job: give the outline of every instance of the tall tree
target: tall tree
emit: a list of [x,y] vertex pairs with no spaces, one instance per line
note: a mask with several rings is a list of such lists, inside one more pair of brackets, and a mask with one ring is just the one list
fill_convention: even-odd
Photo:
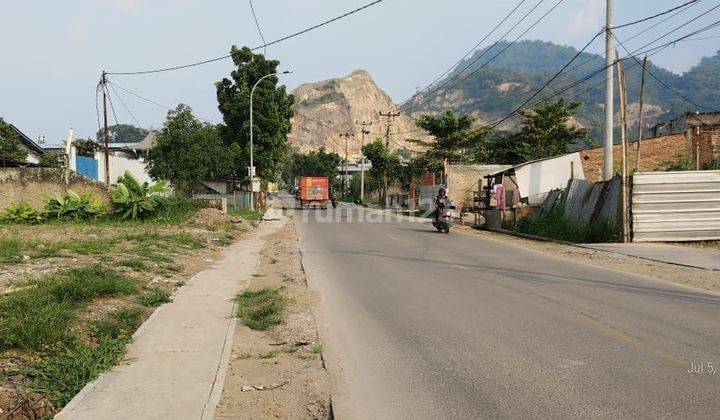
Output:
[[369,173],[371,179],[371,183],[382,186],[378,190],[378,198],[382,206],[386,201],[387,193],[381,181],[385,176],[390,180],[394,179],[396,180],[401,178],[402,174],[399,157],[396,153],[392,153],[385,147],[385,143],[383,139],[378,138],[362,147],[362,154],[372,163],[372,167]]
[[21,163],[26,161],[28,153],[22,146],[20,137],[16,130],[13,128],[0,117],[0,159],[4,159],[15,162]]
[[589,129],[573,126],[569,122],[576,109],[580,106],[580,102],[572,102],[567,105],[562,97],[558,102],[544,104],[529,110],[523,110],[519,112],[524,118],[519,135],[522,142],[527,145],[527,159],[536,159],[550,157],[567,153],[570,147],[576,145],[588,145],[592,143],[588,136]]
[[[127,144],[137,143],[144,139],[148,133],[148,131],[142,128],[127,124],[117,124],[108,126],[108,132],[109,142],[114,143],[129,143]],[[99,143],[104,143],[104,130],[102,129],[96,133],[96,138]]]
[[[234,163],[237,174],[246,174],[245,168],[249,165],[249,109],[251,88],[263,77],[277,72],[278,61],[265,59],[263,55],[254,53],[247,47],[239,48],[232,46],[231,56],[237,69],[232,71],[230,77],[216,83],[218,106],[225,124],[222,128],[222,136],[226,145],[235,145],[241,151]],[[279,177],[288,148],[287,137],[291,129],[290,119],[293,115],[292,106],[295,98],[286,92],[285,86],[278,86],[278,78],[274,76],[265,79],[258,85],[254,95],[254,123],[255,127],[254,150],[254,161],[257,168],[257,175],[265,179],[274,180]]]
[[434,171],[440,171],[445,161],[457,163],[467,163],[472,157],[466,152],[474,146],[479,136],[479,131],[473,127],[474,119],[471,115],[456,115],[451,109],[442,114],[438,115],[423,115],[415,121],[416,125],[429,133],[434,139],[431,143],[412,139],[412,142],[427,147],[424,157],[424,162],[428,168]]
[[200,122],[193,114],[190,107],[181,104],[175,109],[170,111],[162,129],[157,133],[155,145],[148,152],[146,160],[149,173],[154,179],[170,181],[176,191],[189,194],[194,186],[202,181],[215,179],[229,172],[232,159],[232,150],[225,147],[221,139],[218,127]]
[[283,174],[283,179],[288,184],[292,184],[296,178],[307,176],[325,176],[331,179],[335,179],[338,173],[337,169],[343,159],[337,153],[327,153],[323,146],[317,151],[313,151],[306,154],[294,153],[290,155],[286,162]]

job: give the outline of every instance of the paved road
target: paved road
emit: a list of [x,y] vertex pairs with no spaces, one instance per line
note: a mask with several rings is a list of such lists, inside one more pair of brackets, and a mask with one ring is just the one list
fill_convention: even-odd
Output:
[[[563,259],[457,231],[448,235],[434,233],[428,224],[406,221],[367,223],[367,217],[378,218],[377,214],[365,214],[364,222],[358,222],[357,209],[352,221],[338,211],[296,211],[294,215],[300,235],[305,267],[311,283],[322,292],[321,321],[329,367],[341,376],[333,398],[338,418],[524,418],[571,417],[636,418],[720,418],[720,374],[709,374],[708,362],[720,369],[720,297]],[[691,363],[702,363],[705,374],[689,374]]]

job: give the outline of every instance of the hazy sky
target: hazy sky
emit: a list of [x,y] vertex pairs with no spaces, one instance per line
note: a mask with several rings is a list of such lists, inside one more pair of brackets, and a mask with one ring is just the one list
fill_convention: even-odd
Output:
[[[0,115],[33,138],[45,133],[48,143],[57,143],[72,126],[77,136],[92,136],[97,129],[95,87],[102,71],[132,71],[180,64],[227,54],[232,44],[255,46],[261,44],[247,0],[121,0],[5,1],[0,19],[1,58],[0,65]],[[269,48],[268,56],[281,61],[281,68],[295,71],[282,79],[291,89],[300,84],[346,75],[356,68],[368,69],[379,85],[399,103],[447,69],[486,34],[519,0],[385,0],[377,6],[313,32]],[[112,76],[111,81],[170,107],[182,102],[192,106],[198,116],[218,121],[214,83],[231,72],[230,59],[201,67],[147,76]],[[270,41],[343,13],[371,0],[255,0],[255,7],[266,38]],[[604,0],[565,0],[549,17],[527,34],[526,39],[542,39],[581,48],[604,24]],[[700,57],[714,54],[720,47],[720,39],[681,43],[653,58],[657,64],[681,73],[697,63]],[[683,0],[617,0],[616,25],[627,22],[679,5]],[[119,91],[121,97],[144,128],[161,126],[167,111]],[[702,0],[695,7],[632,41],[631,46],[640,46],[717,4],[711,0]],[[720,8],[672,35],[677,37],[719,19]],[[115,105],[120,123],[135,123],[116,98]],[[648,25],[624,29],[619,35],[626,39]],[[533,16],[537,16],[552,6],[557,0],[546,0]],[[589,50],[597,53],[604,48],[599,40]],[[538,1],[527,0],[522,7],[525,11]],[[716,28],[705,35],[720,34]]]

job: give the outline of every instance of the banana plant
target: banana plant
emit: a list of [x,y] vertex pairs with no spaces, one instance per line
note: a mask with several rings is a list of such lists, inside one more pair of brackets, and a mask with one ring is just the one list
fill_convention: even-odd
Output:
[[151,217],[159,211],[166,203],[166,197],[168,192],[168,188],[165,182],[160,182],[151,186],[146,182],[141,184],[130,172],[126,171],[118,180],[117,184],[110,189],[110,194],[115,213],[123,219],[134,219]]

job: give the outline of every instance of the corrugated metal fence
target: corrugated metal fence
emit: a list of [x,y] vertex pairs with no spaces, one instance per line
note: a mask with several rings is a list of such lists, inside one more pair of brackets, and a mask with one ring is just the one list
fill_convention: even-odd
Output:
[[664,172],[638,173],[633,176],[632,201],[633,242],[720,240],[720,171],[690,171],[688,172]]

